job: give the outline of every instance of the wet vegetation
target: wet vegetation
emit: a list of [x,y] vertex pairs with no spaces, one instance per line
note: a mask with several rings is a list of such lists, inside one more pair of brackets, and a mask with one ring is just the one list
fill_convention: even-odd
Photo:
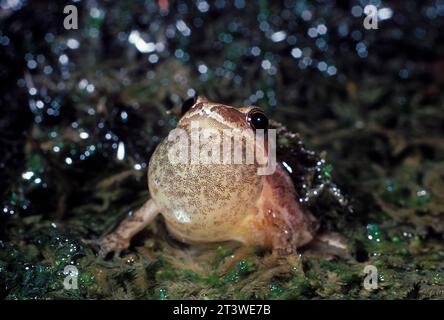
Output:
[[[444,299],[444,118],[443,107],[444,66],[443,1],[371,1],[379,7],[379,30],[365,30],[363,8],[369,1],[260,1],[253,7],[240,0],[210,1],[78,1],[79,30],[63,29],[63,1],[0,1],[0,297],[8,299],[283,299]],[[347,241],[348,253],[329,252],[329,248],[310,246],[300,251],[300,256],[283,257],[258,249],[243,260],[233,262],[231,269],[222,271],[238,245],[231,243],[189,246],[170,238],[160,217],[136,238],[123,257],[102,260],[81,240],[96,238],[112,230],[129,213],[137,209],[148,197],[146,174],[148,160],[157,143],[177,124],[181,102],[197,93],[230,105],[254,104],[263,108],[278,127],[278,157],[289,166],[303,204],[322,220],[321,232],[340,233]],[[79,290],[64,290],[65,266],[74,264],[79,270]],[[378,267],[379,288],[368,292],[363,285],[365,265]]]

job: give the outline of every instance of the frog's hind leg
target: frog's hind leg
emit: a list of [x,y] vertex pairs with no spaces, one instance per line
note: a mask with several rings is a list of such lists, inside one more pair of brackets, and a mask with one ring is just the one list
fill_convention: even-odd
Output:
[[317,220],[308,212],[302,208],[298,201],[298,197],[291,178],[282,166],[278,165],[274,173],[265,177],[264,185],[261,197],[260,206],[263,218],[263,225],[269,236],[269,245],[273,250],[285,254],[290,254],[296,252],[296,248],[304,245],[311,241],[318,225]]
[[306,246],[310,255],[321,258],[325,260],[331,260],[337,257],[347,258],[351,257],[349,249],[346,238],[342,235],[338,233],[334,232],[328,232],[317,235],[315,239]]
[[152,199],[150,199],[139,209],[135,213],[123,220],[115,231],[97,240],[89,241],[85,241],[99,247],[99,256],[104,257],[109,253],[114,252],[114,256],[119,256],[121,252],[129,247],[131,238],[140,231],[151,222],[152,222],[159,212],[159,210]]

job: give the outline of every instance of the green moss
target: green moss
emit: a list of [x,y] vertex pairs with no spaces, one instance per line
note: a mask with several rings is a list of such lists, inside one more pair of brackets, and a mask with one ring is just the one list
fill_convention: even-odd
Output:
[[222,246],[218,246],[216,250],[216,253],[215,258],[213,264],[213,266],[217,267],[225,258],[233,254],[233,250]]

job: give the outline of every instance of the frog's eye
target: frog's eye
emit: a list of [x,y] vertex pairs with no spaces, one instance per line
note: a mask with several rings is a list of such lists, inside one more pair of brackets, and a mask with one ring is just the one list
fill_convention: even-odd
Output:
[[196,102],[196,97],[192,97],[188,99],[182,104],[181,113],[182,116],[192,108],[192,107]]
[[256,109],[254,109],[248,113],[247,117],[247,121],[253,129],[268,129],[268,119],[266,115],[260,110]]

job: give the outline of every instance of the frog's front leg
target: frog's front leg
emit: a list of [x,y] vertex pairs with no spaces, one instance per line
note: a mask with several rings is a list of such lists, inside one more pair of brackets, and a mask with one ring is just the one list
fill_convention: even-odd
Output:
[[140,231],[152,221],[153,221],[159,212],[159,210],[153,200],[150,199],[139,209],[132,215],[123,220],[115,231],[97,240],[88,242],[99,246],[99,256],[104,257],[110,252],[114,252],[114,256],[119,256],[121,252],[129,247],[131,238]]

